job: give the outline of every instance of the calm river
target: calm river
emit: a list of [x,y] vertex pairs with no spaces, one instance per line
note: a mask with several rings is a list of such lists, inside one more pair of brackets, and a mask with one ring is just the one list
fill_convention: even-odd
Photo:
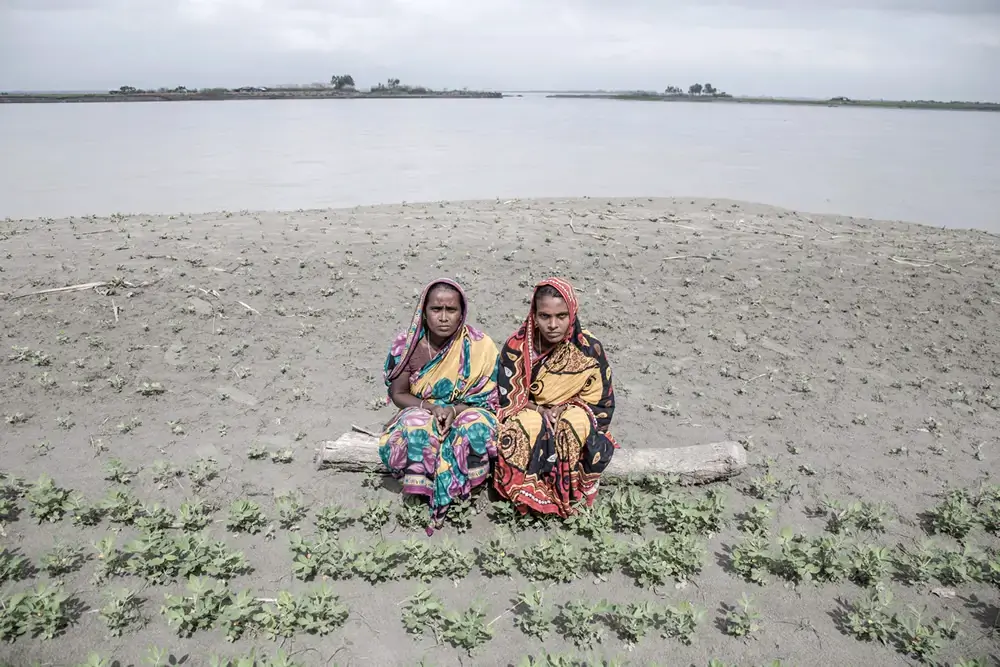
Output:
[[319,100],[96,104],[0,105],[0,217],[51,217],[122,212],[202,212],[219,210],[316,208],[426,200],[566,196],[704,196],[748,200],[798,209],[1000,231],[1000,113],[558,99],[532,95],[494,100]]

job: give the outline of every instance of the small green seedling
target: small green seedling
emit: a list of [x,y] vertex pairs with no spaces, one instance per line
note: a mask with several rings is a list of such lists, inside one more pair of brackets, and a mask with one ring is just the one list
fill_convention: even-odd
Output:
[[261,532],[268,525],[258,503],[245,499],[241,499],[234,502],[230,508],[229,515],[226,522],[226,528],[232,532],[254,534]]
[[753,600],[743,593],[737,607],[733,607],[728,610],[725,619],[726,634],[736,637],[749,638],[760,629],[760,614],[753,605]]

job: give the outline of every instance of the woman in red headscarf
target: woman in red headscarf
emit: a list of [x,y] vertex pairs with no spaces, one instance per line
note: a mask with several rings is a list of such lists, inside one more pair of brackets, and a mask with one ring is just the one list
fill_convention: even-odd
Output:
[[578,306],[575,292],[569,282],[553,278],[541,282],[536,288],[527,320],[507,341],[500,355],[497,380],[499,407],[498,457],[494,477],[494,487],[523,513],[528,511],[569,516],[575,512],[574,505],[581,500],[589,506],[595,500],[600,475],[610,462],[617,443],[608,431],[614,411],[614,397],[611,371],[602,344],[580,325],[577,315]]

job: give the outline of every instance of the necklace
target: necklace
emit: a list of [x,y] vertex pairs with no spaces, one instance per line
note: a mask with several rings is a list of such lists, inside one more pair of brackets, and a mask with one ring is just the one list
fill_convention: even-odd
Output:
[[439,350],[436,351],[431,345],[429,341],[429,337],[425,334],[424,339],[425,346],[428,354],[429,359],[433,359],[439,351]]

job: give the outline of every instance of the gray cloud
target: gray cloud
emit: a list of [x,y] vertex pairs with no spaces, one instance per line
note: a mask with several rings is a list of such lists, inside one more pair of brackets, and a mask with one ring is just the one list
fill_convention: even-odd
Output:
[[0,0],[0,89],[106,89],[127,83],[140,86],[272,84],[326,80],[333,72],[351,72],[363,86],[392,76],[423,85],[501,88],[656,88],[708,80],[732,93],[1000,100],[1000,2],[996,0],[795,0],[681,0],[669,3],[651,0],[389,0],[73,0]]

